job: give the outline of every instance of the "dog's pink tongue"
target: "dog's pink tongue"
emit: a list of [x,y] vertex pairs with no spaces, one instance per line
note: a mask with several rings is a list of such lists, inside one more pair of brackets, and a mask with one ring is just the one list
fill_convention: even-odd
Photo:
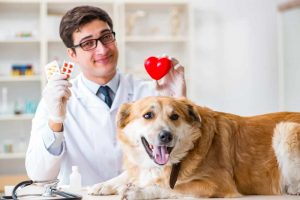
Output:
[[163,165],[167,163],[169,158],[169,153],[168,155],[167,147],[165,146],[154,146],[153,152],[153,156],[155,160],[158,164]]

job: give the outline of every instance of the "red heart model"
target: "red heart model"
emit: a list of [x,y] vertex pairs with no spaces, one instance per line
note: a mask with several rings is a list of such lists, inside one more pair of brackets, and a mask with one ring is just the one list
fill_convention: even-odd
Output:
[[159,59],[155,57],[150,57],[145,60],[144,65],[147,72],[153,79],[158,80],[160,79],[167,74],[171,67],[171,62],[168,58],[164,57]]

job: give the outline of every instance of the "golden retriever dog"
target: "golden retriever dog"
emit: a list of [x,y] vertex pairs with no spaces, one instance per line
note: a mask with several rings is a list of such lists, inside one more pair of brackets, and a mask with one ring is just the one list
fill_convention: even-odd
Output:
[[124,199],[153,199],[195,197],[238,197],[244,195],[278,195],[285,194],[300,195],[300,113],[284,112],[248,117],[244,117],[232,114],[214,111],[208,108],[198,106],[186,99],[178,99],[167,97],[148,97],[132,103],[124,104],[119,110],[117,116],[118,136],[124,155],[124,172],[118,176],[105,182],[97,184],[90,188],[89,194],[98,195],[108,195],[119,194]]

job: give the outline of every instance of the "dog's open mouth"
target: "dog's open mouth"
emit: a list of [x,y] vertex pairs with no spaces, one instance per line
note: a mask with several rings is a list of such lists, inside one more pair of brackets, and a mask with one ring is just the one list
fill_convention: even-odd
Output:
[[174,147],[169,147],[165,145],[158,146],[147,143],[149,142],[143,137],[141,137],[141,140],[144,147],[150,158],[154,160],[155,163],[160,165],[164,165],[168,162],[169,158],[169,156],[173,148]]

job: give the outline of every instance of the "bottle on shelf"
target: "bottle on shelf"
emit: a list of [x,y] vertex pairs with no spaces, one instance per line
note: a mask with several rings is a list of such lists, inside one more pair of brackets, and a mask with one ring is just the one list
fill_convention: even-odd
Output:
[[70,175],[70,191],[74,193],[80,193],[81,187],[81,173],[80,175],[78,166],[72,166],[72,173]]

